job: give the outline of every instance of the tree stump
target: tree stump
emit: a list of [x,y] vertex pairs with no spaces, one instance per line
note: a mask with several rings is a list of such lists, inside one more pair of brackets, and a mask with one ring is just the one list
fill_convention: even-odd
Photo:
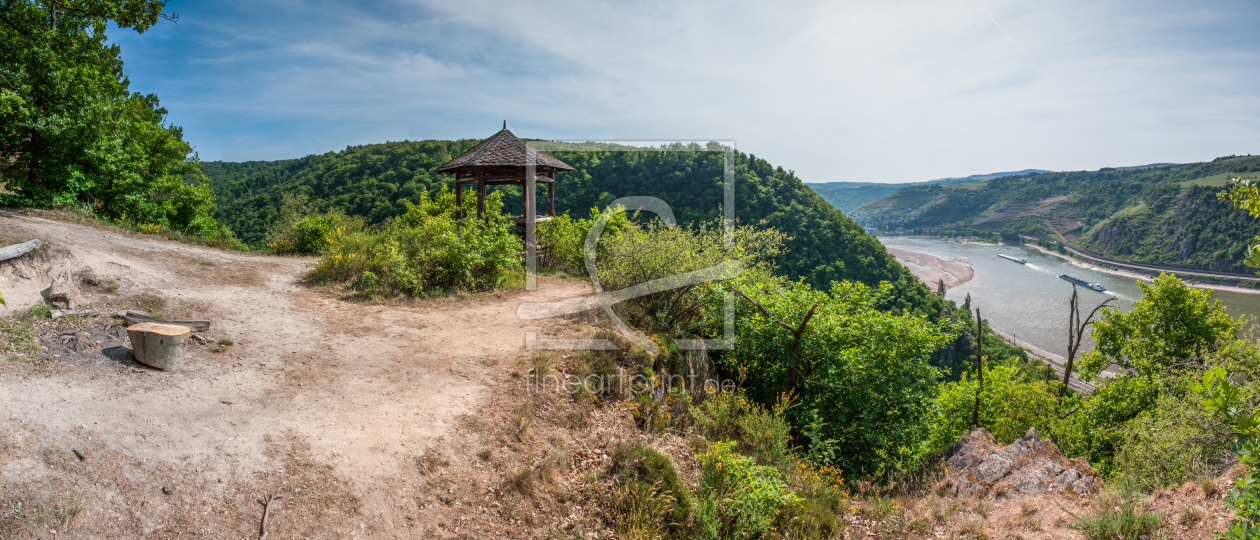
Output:
[[183,365],[185,344],[190,334],[190,328],[183,326],[147,322],[128,326],[127,331],[133,347],[133,353],[138,362],[166,371],[173,371],[178,369]]

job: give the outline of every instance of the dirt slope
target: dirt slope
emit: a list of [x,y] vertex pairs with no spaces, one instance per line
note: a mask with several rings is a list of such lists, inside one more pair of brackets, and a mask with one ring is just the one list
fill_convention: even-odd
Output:
[[[0,267],[0,286],[12,315],[36,304],[53,277],[66,276],[78,301],[106,310],[151,307],[169,316],[209,318],[214,323],[206,338],[232,340],[233,346],[192,345],[186,369],[171,374],[141,367],[128,359],[80,365],[52,357],[38,367],[0,362],[0,494],[12,506],[19,493],[51,512],[81,513],[75,519],[27,519],[22,535],[50,536],[59,522],[75,524],[58,538],[144,535],[183,536],[229,531],[229,536],[256,535],[260,507],[252,500],[265,491],[287,494],[273,536],[346,537],[358,532],[374,537],[412,537],[416,508],[399,502],[419,496],[403,492],[426,452],[470,453],[480,435],[460,428],[506,377],[508,362],[522,354],[525,329],[553,331],[558,323],[517,320],[515,307],[522,301],[550,301],[590,293],[587,283],[544,278],[538,291],[498,294],[401,306],[368,306],[306,288],[301,279],[314,259],[266,257],[226,252],[117,231],[4,212],[0,219],[0,235],[9,239],[41,238],[50,247]],[[88,321],[37,322],[36,333],[74,335],[87,324],[112,322],[106,314]],[[83,333],[78,346],[90,351],[111,346]],[[96,286],[83,285],[86,269]]]

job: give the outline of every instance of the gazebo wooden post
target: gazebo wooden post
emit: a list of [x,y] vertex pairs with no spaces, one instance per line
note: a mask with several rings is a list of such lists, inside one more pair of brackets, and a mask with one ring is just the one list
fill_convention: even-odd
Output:
[[554,191],[555,185],[554,172],[552,176],[551,182],[547,184],[548,192],[548,215],[554,217],[555,215],[555,208]]
[[455,189],[457,212],[457,219],[464,219],[462,204],[462,188],[460,175],[456,174]]
[[537,163],[536,151],[532,147],[526,146],[525,175],[523,184],[524,190],[525,211],[524,215],[526,232],[525,241],[527,269],[526,276],[526,290],[533,290],[537,288],[536,269],[537,242],[536,237],[536,199]]
[[482,170],[479,166],[476,173],[477,175],[477,182],[476,186],[477,192],[478,217],[483,217],[486,210],[486,181]]

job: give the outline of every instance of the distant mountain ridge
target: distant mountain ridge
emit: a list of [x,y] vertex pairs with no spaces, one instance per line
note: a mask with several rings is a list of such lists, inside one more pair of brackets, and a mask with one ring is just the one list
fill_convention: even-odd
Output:
[[906,186],[930,184],[950,184],[1028,174],[1053,171],[1037,169],[1026,169],[1020,171],[1002,172],[936,179],[922,182],[900,183],[852,182],[831,182],[807,183],[805,184],[838,209],[848,215],[863,205],[892,193]]
[[1023,236],[1066,242],[1121,260],[1154,264],[1182,265],[1207,270],[1252,273],[1242,262],[1251,239],[1260,234],[1260,221],[1216,199],[1232,177],[1260,180],[1260,156],[1228,156],[1208,162],[1181,164],[1155,164],[1131,167],[1107,167],[1094,171],[1036,173],[965,182],[910,185],[870,202],[848,214],[871,231],[887,233],[921,233],[955,235],[1001,235],[1014,241]]

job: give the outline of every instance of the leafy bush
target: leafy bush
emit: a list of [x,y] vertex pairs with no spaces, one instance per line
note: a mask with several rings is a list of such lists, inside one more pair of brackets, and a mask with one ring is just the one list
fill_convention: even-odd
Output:
[[[1016,366],[989,366],[985,369],[983,390],[980,394],[979,422],[981,427],[988,429],[1000,443],[1010,443],[1019,438],[1031,427],[1036,427],[1041,434],[1058,432],[1058,409],[1057,384],[1047,381],[1026,379]],[[928,424],[930,434],[923,449],[926,453],[946,448],[969,431],[972,413],[975,405],[977,381],[969,372],[958,381],[940,385],[934,406],[934,414]]]
[[712,441],[732,440],[740,453],[754,457],[758,463],[765,465],[777,465],[787,463],[790,455],[790,428],[785,417],[790,402],[783,396],[768,410],[751,401],[741,392],[718,392],[691,408],[695,432]]
[[1249,470],[1240,478],[1235,481],[1236,487],[1226,494],[1227,505],[1234,509],[1239,519],[1230,523],[1229,528],[1223,536],[1236,539],[1251,539],[1260,538],[1260,409],[1241,399],[1243,391],[1230,379],[1229,372],[1222,368],[1215,368],[1204,373],[1201,380],[1192,385],[1192,390],[1202,398],[1206,409],[1218,415],[1231,425],[1236,434],[1233,447]]
[[[669,227],[661,220],[655,219],[642,226],[631,220],[624,225],[619,233],[602,241],[596,266],[602,287],[606,290],[618,290],[654,280],[676,276],[716,266],[729,261],[740,261],[747,269],[765,271],[771,268],[771,260],[781,252],[785,235],[773,229],[758,229],[748,226],[733,227],[730,246],[724,241],[721,220],[697,224],[690,227]],[[704,306],[721,302],[714,287],[707,283],[679,287],[629,300],[625,305],[645,316],[641,321],[667,331],[689,334],[704,326],[720,323],[720,318],[705,318]]]
[[[406,203],[407,212],[398,218],[367,231],[356,233],[339,228],[330,233],[320,261],[311,276],[314,281],[344,283],[352,289],[368,295],[386,295],[401,294],[417,296],[453,291],[472,291],[494,289],[513,279],[519,279],[522,262],[518,254],[522,244],[513,232],[511,223],[502,213],[502,202],[496,192],[487,199],[485,219],[471,218],[457,220],[453,194],[444,189],[431,199],[425,191],[417,204]],[[466,215],[476,216],[474,199],[464,206]]]
[[1128,374],[1103,382],[1085,401],[1069,400],[1064,405],[1065,411],[1077,410],[1062,422],[1057,441],[1067,455],[1085,457],[1105,474],[1111,475],[1114,458],[1124,442],[1123,431],[1126,423],[1145,411],[1153,410],[1159,399],[1161,381],[1158,377]]
[[[586,275],[585,257],[584,252],[586,240],[597,216],[601,213],[597,207],[590,210],[591,217],[582,219],[572,219],[567,212],[537,225],[537,239],[540,247],[539,262],[541,267],[565,270],[577,274]],[[616,237],[629,221],[623,208],[612,209],[600,237],[600,245],[604,245],[606,239]],[[597,251],[597,261],[604,254]]]
[[[730,282],[769,312],[769,318],[748,301],[741,300],[736,314],[736,349],[724,355],[720,362],[732,371],[746,377],[744,384],[749,397],[763,405],[774,403],[783,392],[796,391],[796,407],[786,415],[795,430],[802,433],[814,423],[808,447],[823,443],[833,448],[837,465],[849,475],[863,476],[888,471],[914,457],[925,433],[922,427],[931,410],[940,371],[929,363],[930,355],[951,340],[955,327],[950,323],[935,324],[912,314],[895,315],[878,308],[892,290],[886,284],[877,289],[849,282],[834,283],[830,292],[817,291],[802,283],[778,284],[741,277]],[[775,321],[796,327],[812,312],[799,340]]]
[[338,214],[308,215],[293,223],[289,229],[273,236],[271,240],[267,243],[267,247],[276,254],[296,254],[307,255],[320,253],[330,245],[334,233],[344,234],[347,228],[353,230],[362,228],[357,221]]
[[788,488],[779,471],[772,467],[756,465],[753,459],[734,453],[734,442],[720,442],[711,445],[708,451],[698,456],[701,465],[700,482],[696,512],[700,537],[716,539],[750,539],[763,538],[784,528],[787,522],[785,511],[800,501]]
[[789,537],[800,538],[839,538],[845,524],[841,516],[845,513],[849,496],[841,472],[830,465],[821,465],[813,461],[797,458],[792,464],[780,468],[799,500],[799,505],[785,509],[789,523],[788,529]]
[[4,87],[0,92],[0,154],[5,165],[0,166],[0,205],[49,208],[72,207],[91,211],[98,218],[113,220],[125,215],[144,226],[202,237],[212,237],[219,228],[210,213],[216,201],[190,144],[184,141],[182,129],[167,122],[167,110],[160,105],[157,95],[132,92],[123,69],[120,47],[106,33],[129,28],[142,33],[159,22],[163,2],[148,0],[128,3],[105,2],[62,11],[53,5],[26,2],[4,6],[5,30],[0,64],[4,65]]
[[1113,306],[1104,307],[1090,332],[1096,347],[1081,358],[1080,368],[1083,378],[1092,378],[1111,364],[1145,375],[1200,367],[1208,355],[1234,339],[1240,327],[1239,323],[1230,317],[1219,300],[1211,300],[1212,291],[1192,288],[1172,274],[1162,274],[1151,283],[1138,281],[1144,295],[1125,313]]
[[1195,393],[1183,396],[1162,395],[1153,410],[1141,413],[1123,426],[1115,462],[1115,476],[1117,481],[1128,489],[1148,491],[1178,485],[1199,474],[1210,473],[1212,464],[1226,462],[1232,440],[1232,429],[1220,419],[1212,417],[1204,411],[1202,401]]
[[694,502],[690,491],[680,477],[671,461],[650,447],[637,444],[620,444],[612,452],[613,474],[625,485],[638,485],[640,490],[647,489],[665,496],[666,502],[665,508],[668,519],[667,524],[676,530],[689,520]]

